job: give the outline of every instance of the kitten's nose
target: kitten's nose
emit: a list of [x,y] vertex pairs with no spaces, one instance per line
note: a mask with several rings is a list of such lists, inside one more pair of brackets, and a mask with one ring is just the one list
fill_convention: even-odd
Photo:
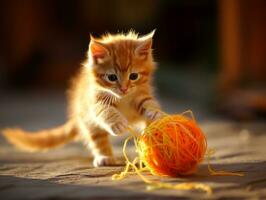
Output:
[[120,91],[125,94],[127,92],[128,88],[126,87],[122,87],[121,86]]

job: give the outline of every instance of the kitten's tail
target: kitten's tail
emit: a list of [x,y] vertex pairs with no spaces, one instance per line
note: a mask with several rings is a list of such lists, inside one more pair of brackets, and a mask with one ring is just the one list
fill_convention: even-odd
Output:
[[4,129],[2,132],[5,138],[11,143],[17,147],[23,150],[31,152],[40,151],[44,151],[67,143],[75,139],[78,133],[74,123],[72,121],[68,121],[67,123],[59,127],[47,130],[43,130],[35,132],[29,132],[19,129]]

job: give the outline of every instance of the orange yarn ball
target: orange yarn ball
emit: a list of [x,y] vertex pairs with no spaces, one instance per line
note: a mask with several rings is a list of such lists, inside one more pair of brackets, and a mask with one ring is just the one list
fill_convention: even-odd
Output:
[[137,145],[137,151],[139,155],[140,159],[151,172],[152,174],[159,175],[163,175],[175,177],[179,175],[187,175],[192,173],[196,170],[198,165],[203,159],[206,151],[207,145],[206,139],[203,133],[200,129],[196,123],[194,119],[190,119],[182,115],[174,115],[170,116],[167,116],[161,119],[155,121],[148,126],[144,131],[143,135],[138,138]]

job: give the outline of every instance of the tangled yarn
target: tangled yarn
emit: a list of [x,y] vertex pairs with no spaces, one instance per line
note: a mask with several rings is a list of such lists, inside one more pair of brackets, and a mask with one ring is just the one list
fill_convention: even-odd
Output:
[[[208,193],[212,192],[211,187],[205,184],[199,183],[186,183],[172,184],[148,179],[141,173],[147,171],[154,175],[175,177],[187,175],[191,174],[195,172],[199,163],[204,159],[207,147],[207,142],[205,136],[197,124],[191,111],[188,111],[179,115],[169,115],[165,114],[162,118],[153,122],[147,127],[144,130],[142,134],[136,133],[133,129],[129,128],[132,135],[125,140],[123,152],[126,162],[126,168],[119,174],[114,174],[112,178],[114,180],[120,180],[130,174],[130,169],[133,169],[136,174],[148,185],[148,189],[153,189],[162,188],[180,190],[191,190],[193,189],[202,190]],[[130,161],[126,153],[126,149],[128,141],[133,139],[134,141],[138,156],[132,161]],[[211,168],[210,164],[207,165],[211,175],[217,175],[222,176],[226,175],[243,176],[242,173],[220,171],[216,171]],[[190,117],[187,117],[186,114],[190,114]],[[211,153],[207,153],[209,158]]]

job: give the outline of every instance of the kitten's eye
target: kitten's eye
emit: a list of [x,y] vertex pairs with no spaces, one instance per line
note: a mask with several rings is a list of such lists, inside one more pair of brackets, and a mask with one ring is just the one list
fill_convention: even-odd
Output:
[[113,82],[117,80],[117,76],[114,74],[110,74],[108,75],[107,76],[109,81]]
[[129,77],[130,80],[134,80],[138,79],[138,73],[131,73]]

